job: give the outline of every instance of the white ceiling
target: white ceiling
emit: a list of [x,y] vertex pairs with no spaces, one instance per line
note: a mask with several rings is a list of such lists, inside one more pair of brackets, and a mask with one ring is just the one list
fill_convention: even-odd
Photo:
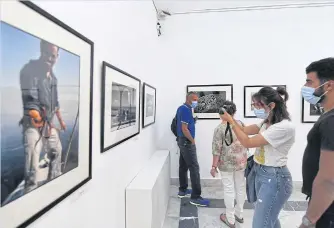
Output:
[[183,13],[187,12],[200,11],[207,9],[220,9],[225,8],[244,7],[276,5],[293,4],[300,4],[321,3],[325,3],[329,2],[334,3],[334,0],[233,0],[175,0],[154,0],[155,4],[158,9],[165,10],[173,14]]

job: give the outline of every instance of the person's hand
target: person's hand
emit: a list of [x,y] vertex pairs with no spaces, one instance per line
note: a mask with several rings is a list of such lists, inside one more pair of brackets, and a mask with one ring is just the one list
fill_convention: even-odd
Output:
[[211,171],[210,169],[210,175],[211,173],[212,177],[215,177],[217,173],[218,173],[216,168],[212,167]]
[[[301,228],[311,228],[302,224],[298,227]],[[313,227],[313,226],[312,225],[312,227]],[[315,226],[314,225],[314,227],[315,227]]]
[[231,123],[233,119],[231,115],[229,113],[225,112],[223,113],[225,114],[220,115],[221,119]]
[[194,140],[190,143],[193,145],[195,145],[195,140]]
[[62,130],[65,131],[66,129],[66,125],[64,121],[60,121],[60,125]]

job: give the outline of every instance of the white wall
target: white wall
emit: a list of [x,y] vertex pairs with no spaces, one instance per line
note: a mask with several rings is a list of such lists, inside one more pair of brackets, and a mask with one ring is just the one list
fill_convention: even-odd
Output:
[[[168,68],[164,74],[170,78],[170,82],[165,84],[158,99],[158,104],[163,103],[158,112],[159,119],[158,148],[171,149],[172,165],[172,177],[178,177],[178,156],[174,137],[170,132],[170,123],[175,113],[176,108],[185,100],[186,84],[234,84],[234,100],[238,110],[237,117],[249,124],[260,121],[255,119],[243,119],[243,86],[247,85],[278,84],[286,84],[291,97],[288,103],[289,112],[296,127],[296,142],[291,151],[288,164],[295,182],[301,180],[301,165],[303,153],[306,143],[306,136],[312,124],[301,124],[301,104],[300,89],[305,80],[305,67],[313,61],[326,57],[333,56],[333,48],[334,32],[333,28],[334,14],[334,6],[325,8],[312,8],[220,13],[183,15],[169,17],[163,24],[164,33],[161,38],[164,45],[165,55],[169,57]],[[211,145],[213,130],[219,122],[218,120],[200,120],[197,125],[196,141],[201,172],[201,178],[206,179],[212,178],[209,173],[212,164]]]
[[156,131],[156,125],[143,129],[138,137],[132,139],[100,155],[100,106],[101,68],[103,59],[142,80],[156,87],[159,95],[159,87],[157,75],[157,67],[153,64],[158,50],[158,39],[155,24],[155,11],[151,1],[142,2],[132,1],[121,2],[117,1],[78,1],[58,2],[36,1],[36,3],[47,11],[91,40],[95,42],[94,65],[93,140],[93,179],[85,186],[76,192],[34,223],[30,227],[57,227],[68,228],[95,227],[125,228],[125,188],[143,167],[155,150],[154,136]]

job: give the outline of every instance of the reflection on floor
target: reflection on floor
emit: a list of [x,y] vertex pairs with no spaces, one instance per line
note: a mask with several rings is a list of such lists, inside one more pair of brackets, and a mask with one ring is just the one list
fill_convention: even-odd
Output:
[[[165,221],[163,228],[227,228],[219,219],[219,215],[224,212],[225,208],[223,197],[223,192],[221,187],[204,187],[202,190],[202,196],[211,199],[211,204],[209,208],[198,208],[189,204],[189,198],[185,198],[181,200],[177,198],[178,186],[171,186],[170,193],[171,194]],[[307,203],[304,195],[300,193],[300,188],[295,188],[294,192],[285,206],[279,217],[282,227],[297,227],[301,224],[301,220],[307,208]],[[235,223],[237,228],[252,228],[253,209],[253,205],[246,202],[244,206],[244,224]]]

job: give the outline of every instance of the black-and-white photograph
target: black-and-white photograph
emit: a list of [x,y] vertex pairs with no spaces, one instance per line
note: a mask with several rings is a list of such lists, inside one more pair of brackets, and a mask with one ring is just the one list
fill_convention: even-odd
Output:
[[[91,179],[91,125],[89,124],[91,115],[90,107],[92,100],[90,93],[92,78],[92,52],[93,42],[51,16],[32,3],[15,1],[7,2],[1,1],[0,6],[2,11],[0,25],[1,50],[0,57],[1,72],[0,77],[0,146],[1,180],[0,215],[1,227],[25,227],[34,220]],[[33,15],[35,19],[33,24],[27,23],[26,18]],[[61,38],[49,35],[56,32]]]
[[217,111],[223,104],[226,99],[226,91],[199,91],[201,92],[197,92],[198,98],[198,105],[195,109],[194,107],[194,113],[198,114],[199,113],[215,113],[219,112]]
[[194,108],[194,115],[200,119],[219,119],[218,110],[222,106],[224,101],[227,100],[233,101],[233,85],[191,85],[187,87],[187,92],[195,92],[198,96],[198,104],[196,108]]
[[252,99],[253,95],[259,91],[262,88],[266,86],[273,87],[271,88],[277,89],[277,87],[286,87],[286,85],[252,85],[250,86],[244,86],[244,117],[247,118],[256,118],[255,114],[254,113],[254,108]]
[[117,83],[112,83],[112,91],[111,122],[111,131],[116,131],[134,125],[136,121],[136,89]]
[[318,119],[323,113],[324,112],[323,107],[322,108],[319,104],[313,105],[309,103],[303,99],[302,100],[302,123],[315,123]]
[[139,134],[140,130],[140,91],[141,81],[128,73],[106,62],[103,62],[102,69],[102,91],[101,98],[102,96],[101,115],[101,152],[104,152],[122,143]]
[[318,104],[315,105],[311,104],[310,105],[310,116],[319,116],[324,112],[323,107],[322,107]]
[[142,127],[144,128],[155,123],[156,111],[156,89],[152,86],[146,83],[143,83],[143,91],[142,100],[143,104],[142,111]]
[[154,115],[154,110],[155,106],[154,108],[155,104],[154,95],[151,94],[147,94],[146,97],[146,115],[144,116],[149,117],[150,117]]

